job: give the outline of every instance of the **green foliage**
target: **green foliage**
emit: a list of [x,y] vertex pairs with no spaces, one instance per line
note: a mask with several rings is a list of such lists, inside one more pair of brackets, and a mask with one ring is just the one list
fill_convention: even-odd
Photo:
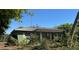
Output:
[[0,18],[5,17],[5,19],[14,19],[14,17],[16,21],[17,20],[23,16],[21,14],[26,11],[23,9],[1,9],[0,12],[0,16],[3,16]]
[[0,35],[0,42],[5,42],[7,40],[5,38],[9,35]]
[[22,18],[22,13],[26,11],[25,9],[0,9],[0,35],[2,35],[5,31],[8,27],[9,29],[9,25],[13,19],[17,21],[20,21],[21,16]]
[[17,39],[19,40],[17,45],[21,47],[22,48],[26,47],[30,40],[27,38],[27,35],[26,38],[20,39],[21,40]]
[[[59,29],[63,29],[65,32],[65,37],[63,38],[63,42],[65,47],[69,47],[66,49],[70,48],[68,49],[72,48],[73,47],[73,49],[77,49],[79,46],[79,41],[78,43],[79,37],[78,39],[79,35],[79,27],[76,27],[75,29],[76,33],[74,33],[73,40],[71,42],[71,37],[70,33],[71,35],[71,30],[74,30],[72,28],[72,24],[65,24],[58,26]],[[72,44],[74,45],[71,47],[69,46],[72,45]],[[72,42],[74,43],[71,43]],[[65,46],[66,45],[68,46]]]
[[18,44],[19,46],[24,47],[27,45],[27,40],[26,39],[22,39]]
[[72,28],[72,24],[67,24],[69,23],[65,24],[64,24],[57,27],[59,29],[61,29],[65,31],[66,32],[70,32]]
[[12,36],[8,36],[7,41],[9,46],[10,45],[16,45],[17,43],[17,39],[13,38]]
[[0,42],[2,42],[4,38],[1,34],[0,37]]
[[39,44],[40,40],[39,36],[35,33],[32,33],[31,35],[31,39],[30,44],[37,45],[35,44]]

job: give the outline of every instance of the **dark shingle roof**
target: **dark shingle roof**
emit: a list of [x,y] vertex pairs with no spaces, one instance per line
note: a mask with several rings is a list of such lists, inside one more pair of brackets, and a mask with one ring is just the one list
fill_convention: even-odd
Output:
[[30,31],[43,32],[62,32],[62,30],[56,29],[48,28],[36,27],[38,28],[34,27],[23,27],[15,29],[15,31]]
[[21,31],[35,31],[36,29],[37,28],[27,27],[21,27],[23,28],[18,28],[14,30]]
[[56,29],[38,29],[35,31],[40,32],[62,32],[62,30]]

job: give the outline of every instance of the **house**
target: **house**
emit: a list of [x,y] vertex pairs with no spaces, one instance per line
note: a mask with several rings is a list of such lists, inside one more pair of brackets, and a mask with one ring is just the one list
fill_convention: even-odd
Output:
[[17,39],[19,40],[17,41],[21,41],[24,37],[24,39],[27,38],[29,40],[31,40],[34,36],[35,35],[39,37],[37,38],[41,41],[43,41],[43,38],[52,39],[53,39],[57,36],[62,37],[63,33],[62,35],[63,31],[64,30],[55,29],[49,28],[35,27],[20,27],[15,29],[11,32],[11,34],[10,35]]

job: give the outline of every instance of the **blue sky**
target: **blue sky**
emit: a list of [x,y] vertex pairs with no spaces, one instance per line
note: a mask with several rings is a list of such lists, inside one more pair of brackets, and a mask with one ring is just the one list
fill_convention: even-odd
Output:
[[[32,12],[34,15],[33,17],[32,15],[32,25],[36,25],[37,24],[41,27],[43,27],[52,28],[65,23],[73,23],[75,19],[76,15],[78,11],[77,9],[33,9],[28,11]],[[22,20],[22,24],[21,22],[12,21],[11,25],[10,23],[10,28],[6,30],[6,33],[9,33],[16,28],[19,27],[24,26],[22,27],[27,27],[31,25],[30,22],[31,17],[26,14],[23,14]]]

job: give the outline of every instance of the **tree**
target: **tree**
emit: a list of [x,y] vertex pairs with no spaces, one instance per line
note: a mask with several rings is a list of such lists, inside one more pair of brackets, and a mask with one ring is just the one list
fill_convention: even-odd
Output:
[[1,9],[0,12],[0,35],[4,34],[5,30],[8,29],[9,25],[10,24],[12,20],[19,21],[20,21],[21,16],[22,18],[22,13],[25,13],[27,11],[24,9]]
[[71,29],[72,29],[72,24],[67,23],[59,26],[58,25],[58,29],[64,30],[64,32],[63,36],[64,36],[62,41],[64,42],[62,43],[66,46],[68,46],[70,43],[69,42]]
[[[63,25],[58,26],[58,29],[63,29],[65,31],[65,37],[64,37],[64,40],[65,41],[64,44],[67,42],[67,45],[68,47],[71,48],[71,45],[73,45],[72,47],[75,47],[79,45],[78,43],[79,43],[79,26],[78,25],[79,23],[76,23],[76,25],[73,25],[73,24],[63,24]],[[74,33],[73,39],[71,38],[71,33],[73,33],[74,31],[77,31]],[[76,26],[73,32],[72,32],[73,29],[73,26]],[[65,40],[66,40],[66,41]],[[73,42],[73,43],[72,43]],[[78,43],[77,43],[78,42]]]
[[66,24],[61,25],[56,28],[64,30],[67,34],[68,33],[70,32],[72,28],[72,24],[70,24],[66,23]]

